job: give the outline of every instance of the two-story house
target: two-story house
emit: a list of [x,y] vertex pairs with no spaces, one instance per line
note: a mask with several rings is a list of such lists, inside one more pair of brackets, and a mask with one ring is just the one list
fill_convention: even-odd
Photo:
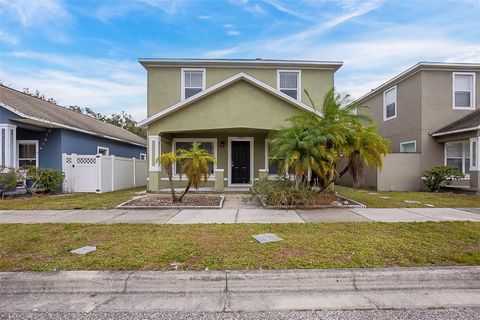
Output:
[[[342,66],[341,62],[276,60],[248,59],[236,60],[184,59],[139,59],[148,73],[147,96],[148,111],[147,118],[138,124],[148,128],[149,191],[153,191],[168,187],[168,180],[160,165],[155,161],[160,154],[187,148],[194,142],[198,142],[215,156],[218,162],[210,167],[212,175],[207,185],[213,186],[216,172],[223,171],[224,186],[248,186],[259,177],[259,170],[266,170],[271,174],[276,174],[276,167],[268,164],[268,132],[289,124],[285,121],[299,110],[315,111],[311,106],[303,90],[308,91],[314,101],[320,104],[328,90],[334,86],[334,74]],[[174,168],[175,179],[179,180],[179,168]],[[178,187],[185,184],[185,178],[177,183]]]
[[[406,185],[399,186],[403,179],[392,179],[396,174],[383,173],[383,177],[391,177],[386,185],[392,190],[418,190],[422,188],[421,176],[423,171],[436,166],[447,165],[459,168],[465,175],[465,179],[460,184],[477,189],[480,184],[479,169],[479,158],[480,114],[477,110],[480,99],[480,83],[476,81],[480,74],[480,63],[436,63],[420,62],[361,97],[356,101],[370,107],[359,112],[370,115],[379,127],[380,134],[391,141],[391,152],[396,153],[417,153],[409,171],[416,177]],[[389,163],[387,171],[405,165],[399,162],[408,162],[410,158],[398,156],[395,164]],[[376,181],[366,176],[366,181]]]

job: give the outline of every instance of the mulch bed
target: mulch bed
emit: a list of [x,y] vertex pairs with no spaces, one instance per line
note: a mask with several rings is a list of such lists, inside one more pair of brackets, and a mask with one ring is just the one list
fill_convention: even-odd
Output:
[[279,205],[275,205],[269,204],[267,199],[265,197],[259,196],[259,199],[263,207],[269,209],[316,209],[339,208],[365,208],[366,206],[361,203],[339,195],[338,194],[332,195],[323,195],[321,194],[305,201],[299,200],[293,204]]
[[174,208],[181,207],[199,207],[203,208],[214,207],[218,207],[221,205],[223,198],[222,196],[191,195],[186,195],[181,202],[173,202],[171,196],[161,195],[149,195],[134,199],[123,204],[119,207],[142,207],[147,208],[170,207]]

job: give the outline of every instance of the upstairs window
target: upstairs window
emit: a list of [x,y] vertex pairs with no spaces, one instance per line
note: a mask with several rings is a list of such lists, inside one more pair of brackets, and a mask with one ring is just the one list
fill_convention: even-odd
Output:
[[397,114],[397,101],[396,86],[384,92],[384,108],[383,113],[384,121],[396,118]]
[[278,90],[291,97],[295,99],[300,100],[301,85],[301,72],[298,70],[279,70],[277,76],[277,84]]
[[453,109],[475,109],[475,95],[474,91],[475,85],[475,73],[453,73]]
[[205,69],[182,69],[182,75],[181,79],[182,83],[181,90],[182,90],[181,95],[182,100],[187,99],[192,96],[199,93],[205,89]]

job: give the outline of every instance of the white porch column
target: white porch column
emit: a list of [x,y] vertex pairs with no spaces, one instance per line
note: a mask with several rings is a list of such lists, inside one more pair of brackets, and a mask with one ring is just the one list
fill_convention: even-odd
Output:
[[16,126],[9,124],[0,124],[0,138],[1,142],[0,155],[0,166],[4,166],[10,168],[15,168],[17,164],[17,158],[16,160],[17,155],[16,130]]
[[161,171],[161,167],[159,163],[156,162],[157,158],[161,155],[161,139],[159,135],[152,135],[148,136],[148,145],[147,150],[149,161],[149,171],[152,172],[157,172]]
[[476,136],[478,137],[470,138],[470,187],[473,188],[480,188],[480,162],[479,157],[480,147],[479,143],[480,143],[480,136]]

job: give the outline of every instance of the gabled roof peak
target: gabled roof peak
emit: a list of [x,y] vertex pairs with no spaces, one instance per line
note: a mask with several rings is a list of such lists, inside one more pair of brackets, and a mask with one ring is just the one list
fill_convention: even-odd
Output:
[[293,98],[255,78],[244,72],[240,72],[192,96],[169,107],[139,122],[139,126],[143,127],[163,117],[197,101],[209,95],[235,83],[240,80],[244,80],[295,106],[301,109],[321,115],[321,113],[300,101]]

